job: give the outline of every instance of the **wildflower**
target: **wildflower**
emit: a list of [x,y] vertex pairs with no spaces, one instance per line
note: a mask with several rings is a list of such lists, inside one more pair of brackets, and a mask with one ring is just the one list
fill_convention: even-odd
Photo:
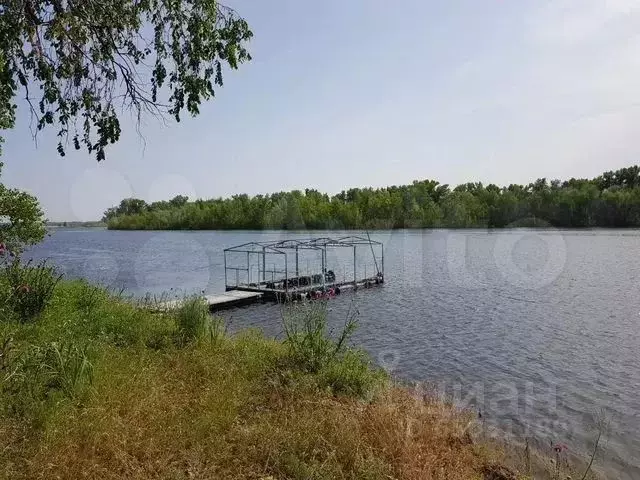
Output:
[[553,448],[554,452],[558,453],[558,454],[563,452],[564,451],[568,450],[568,448],[566,444],[557,444],[553,446]]
[[0,255],[5,255],[3,254],[7,253],[6,245],[4,243],[0,243]]

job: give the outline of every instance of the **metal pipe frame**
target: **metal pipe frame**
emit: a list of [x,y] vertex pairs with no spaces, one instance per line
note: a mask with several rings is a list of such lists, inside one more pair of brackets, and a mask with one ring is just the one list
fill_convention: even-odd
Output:
[[[322,285],[325,286],[325,270],[327,266],[327,248],[344,247],[352,247],[354,252],[353,266],[354,278],[354,285],[357,284],[357,264],[356,249],[358,245],[368,245],[372,247],[372,254],[376,257],[372,246],[380,246],[381,258],[381,269],[376,273],[384,275],[384,246],[381,242],[355,235],[351,235],[338,238],[323,237],[307,239],[289,239],[276,241],[250,242],[224,249],[225,286],[229,286],[227,270],[236,270],[236,276],[239,270],[247,270],[247,282],[250,283],[250,254],[255,253],[262,256],[262,280],[258,274],[258,282],[266,283],[266,254],[284,255],[285,270],[281,271],[274,268],[273,274],[282,272],[285,276],[285,291],[288,291],[288,279],[292,277],[288,273],[288,264],[287,251],[295,250],[295,258],[296,278],[299,278],[299,250],[319,250],[321,254],[322,272]],[[227,253],[247,253],[247,267],[242,269],[228,266]]]

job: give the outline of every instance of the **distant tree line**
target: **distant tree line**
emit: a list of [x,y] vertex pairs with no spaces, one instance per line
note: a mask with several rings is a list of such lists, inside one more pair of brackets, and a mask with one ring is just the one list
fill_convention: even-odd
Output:
[[519,226],[590,227],[640,227],[640,167],[633,166],[603,174],[593,179],[571,179],[566,181],[539,179],[527,185],[511,185],[503,188],[493,184],[465,183],[453,188],[432,180],[415,181],[410,185],[381,188],[353,188],[332,196],[311,189],[252,196],[235,194],[232,198],[189,201],[186,196],[178,196],[168,201],[148,203],[141,199],[129,198],[105,212],[103,219],[110,229],[341,229],[378,228],[469,228],[480,227],[499,228]]
[[48,221],[44,224],[48,227],[74,228],[85,228],[104,227],[106,223],[99,221]]

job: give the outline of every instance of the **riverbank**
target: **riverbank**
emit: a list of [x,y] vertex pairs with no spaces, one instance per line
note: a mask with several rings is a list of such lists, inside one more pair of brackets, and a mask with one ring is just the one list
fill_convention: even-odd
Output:
[[323,303],[293,307],[284,312],[286,341],[271,340],[249,330],[230,336],[221,321],[211,318],[202,302],[194,298],[178,310],[159,314],[81,281],[58,281],[52,270],[15,271],[0,278],[3,295],[0,328],[0,475],[8,479],[61,478],[141,479],[162,478],[300,478],[400,478],[413,479],[438,478],[477,479],[527,478],[499,465],[505,458],[500,450],[475,438],[476,416],[398,384],[371,363],[365,354],[348,345],[348,336],[356,325],[348,318],[342,336],[328,337]]

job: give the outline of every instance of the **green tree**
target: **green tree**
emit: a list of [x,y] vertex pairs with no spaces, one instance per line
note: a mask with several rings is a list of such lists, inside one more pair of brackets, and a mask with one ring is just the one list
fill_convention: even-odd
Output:
[[[39,206],[37,199],[28,193],[15,189],[8,189],[0,182],[0,250],[3,256],[8,252],[19,254],[25,246],[37,243],[43,239],[46,232],[44,215]],[[0,176],[3,165],[0,161]]]
[[[17,189],[9,189],[0,182],[0,254],[5,255],[9,252],[19,254],[28,245],[34,244],[42,240],[46,232],[44,215],[35,197]],[[4,52],[0,50],[0,130],[12,128],[15,120],[15,109],[10,100],[11,93],[6,81],[9,75],[4,58]],[[2,139],[0,135],[0,157],[2,154]],[[0,177],[2,173],[3,163],[0,161]]]
[[442,205],[443,219],[446,226],[458,228],[487,226],[485,206],[467,189],[463,188],[452,193],[444,198]]
[[170,205],[173,207],[180,207],[185,205],[188,201],[188,197],[186,196],[181,195],[177,195],[169,201]]
[[[6,67],[6,63],[3,52],[0,49],[0,130],[12,128],[14,123],[14,110],[10,100],[11,96],[11,90],[7,84],[7,80],[9,77],[9,73]],[[2,149],[3,139],[0,135],[0,157],[2,154]]]
[[149,207],[143,199],[127,198],[122,200],[118,206],[110,208],[103,214],[103,221],[108,221],[118,216],[124,216],[141,214],[149,209]]
[[419,228],[424,227],[467,228],[484,227],[497,228],[522,226],[539,227],[588,227],[592,226],[621,227],[640,226],[640,168],[628,167],[591,180],[573,179],[564,182],[542,178],[527,185],[511,185],[501,188],[494,184],[466,183],[452,188],[431,180],[415,181],[409,185],[375,188],[349,189],[331,197],[312,189],[255,196],[237,195],[226,199],[198,200],[190,203],[185,197],[144,206],[141,200],[123,202],[105,213],[110,228],[181,229],[230,228],[241,229],[282,228],[290,229]]
[[38,130],[53,124],[58,129],[58,154],[64,155],[69,141],[75,149],[85,148],[99,160],[105,159],[105,148],[119,139],[121,128],[118,114],[122,108],[133,110],[134,114],[170,115],[179,121],[184,110],[193,115],[198,115],[200,103],[214,96],[214,87],[223,84],[223,67],[237,68],[239,64],[250,59],[246,46],[252,35],[247,24],[235,11],[212,0],[4,0],[0,5],[0,112],[3,129],[7,118],[11,127],[16,113],[15,98],[21,88]]

